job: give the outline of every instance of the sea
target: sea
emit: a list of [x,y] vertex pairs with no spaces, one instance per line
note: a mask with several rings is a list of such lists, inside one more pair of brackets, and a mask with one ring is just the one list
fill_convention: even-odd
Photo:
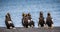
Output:
[[46,22],[47,13],[50,12],[51,14],[51,16],[53,20],[53,25],[57,27],[58,25],[60,28],[60,0],[0,0],[0,27],[6,27],[5,22],[5,15],[8,13],[10,13],[12,21],[15,27],[23,27],[21,21],[22,23],[21,19],[22,21],[22,13],[26,13],[26,14],[30,13],[33,20],[35,24],[35,27],[38,27],[39,15],[40,11],[44,12],[43,13],[44,19]]

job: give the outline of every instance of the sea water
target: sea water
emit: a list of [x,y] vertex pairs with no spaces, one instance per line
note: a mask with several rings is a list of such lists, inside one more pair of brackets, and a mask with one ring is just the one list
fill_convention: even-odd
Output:
[[21,21],[22,23],[21,19],[22,21],[22,13],[30,13],[34,22],[35,22],[35,27],[38,27],[39,15],[40,11],[43,11],[44,18],[46,21],[47,13],[50,12],[53,20],[54,26],[60,26],[60,0],[0,0],[0,27],[6,27],[5,22],[5,15],[9,12],[11,16],[12,21],[16,28],[17,27],[23,27]]

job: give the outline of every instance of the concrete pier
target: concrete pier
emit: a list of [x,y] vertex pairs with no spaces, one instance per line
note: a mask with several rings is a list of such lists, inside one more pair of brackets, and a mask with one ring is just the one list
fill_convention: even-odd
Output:
[[0,32],[60,32],[60,27],[54,27],[53,29],[49,29],[39,28],[27,28],[19,27],[18,29],[18,27],[15,29],[7,29],[4,27],[0,27]]

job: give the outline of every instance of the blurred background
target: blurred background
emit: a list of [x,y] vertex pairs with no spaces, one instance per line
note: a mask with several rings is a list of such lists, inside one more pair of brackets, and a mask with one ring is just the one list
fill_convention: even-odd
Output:
[[22,13],[30,13],[34,22],[35,22],[35,27],[39,27],[37,26],[38,24],[38,20],[40,11],[43,11],[44,17],[45,20],[47,16],[48,11],[49,12],[50,12],[53,19],[54,25],[54,26],[58,27],[56,26],[60,26],[60,0],[0,0],[0,27],[6,27],[5,22],[5,16],[7,13],[8,11],[10,13],[13,23],[15,26],[16,27],[23,27],[21,21],[22,17]]

